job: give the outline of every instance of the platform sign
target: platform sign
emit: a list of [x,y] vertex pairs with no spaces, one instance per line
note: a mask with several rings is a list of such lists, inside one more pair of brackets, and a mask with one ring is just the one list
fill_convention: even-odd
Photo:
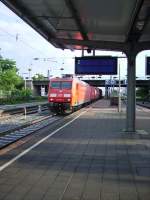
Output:
[[76,57],[75,60],[75,74],[79,74],[90,75],[94,74],[97,75],[101,74],[102,75],[116,75],[117,73],[117,57],[103,56],[104,57],[98,56],[90,56],[86,57]]
[[146,75],[150,75],[150,57],[146,57],[146,71],[145,69]]

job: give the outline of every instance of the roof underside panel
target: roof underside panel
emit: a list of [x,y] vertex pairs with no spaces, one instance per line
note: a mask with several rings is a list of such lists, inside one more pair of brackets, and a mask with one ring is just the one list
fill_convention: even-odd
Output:
[[150,41],[150,2],[149,0],[145,0],[141,10],[139,14],[139,25],[143,26],[144,27],[145,27],[143,30],[140,40],[142,42]]
[[43,36],[54,45],[59,48],[79,49],[83,48],[108,49],[113,49],[112,45],[116,44],[114,48],[119,49],[125,43],[134,39],[143,42],[150,41],[150,23],[149,16],[150,4],[148,0],[79,0],[13,0],[0,0],[29,24]]
[[81,20],[82,23],[88,33],[89,37],[94,40],[118,41],[123,42],[125,39],[126,34],[128,31],[128,27],[132,18],[132,14],[134,14],[134,8],[136,1],[137,0],[128,0],[124,1],[116,0],[102,0],[96,1],[86,0],[78,1],[74,0],[74,4],[79,12]]

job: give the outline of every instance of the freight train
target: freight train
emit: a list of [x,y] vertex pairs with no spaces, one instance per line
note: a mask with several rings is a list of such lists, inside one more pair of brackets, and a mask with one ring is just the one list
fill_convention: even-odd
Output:
[[63,114],[69,111],[72,112],[91,102],[96,100],[102,97],[102,90],[101,90],[98,88],[91,86],[88,84],[74,77],[71,77],[67,78],[52,78],[50,81],[49,86],[48,97],[49,107],[52,112],[56,113]]

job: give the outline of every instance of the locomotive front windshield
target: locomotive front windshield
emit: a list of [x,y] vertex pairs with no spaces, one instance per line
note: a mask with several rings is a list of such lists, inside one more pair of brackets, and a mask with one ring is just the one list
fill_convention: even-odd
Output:
[[61,84],[61,88],[64,89],[71,89],[72,85],[72,83],[70,82],[62,82]]
[[72,85],[72,82],[64,81],[53,81],[52,83],[51,81],[51,86],[50,84],[51,88],[56,89],[71,89]]
[[60,82],[56,81],[58,82],[54,81],[56,82],[51,82],[51,88],[56,89],[60,89]]

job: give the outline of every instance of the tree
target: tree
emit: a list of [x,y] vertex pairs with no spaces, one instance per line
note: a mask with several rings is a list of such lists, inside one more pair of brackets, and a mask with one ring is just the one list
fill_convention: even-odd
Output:
[[6,59],[1,58],[0,61],[0,90],[6,91],[10,91],[14,90],[21,85],[22,85],[23,80],[17,73],[18,69],[16,67],[16,62],[12,60]]
[[12,69],[16,69],[17,72],[16,63],[16,62],[12,60],[0,58],[0,71],[2,72]]
[[7,70],[2,73],[0,73],[0,89],[4,90],[5,91],[11,91],[15,89],[20,83],[21,85],[22,80],[23,81],[20,76],[17,75],[15,69],[11,69]]
[[45,78],[43,74],[35,74],[37,75],[33,76],[33,80],[44,80]]

